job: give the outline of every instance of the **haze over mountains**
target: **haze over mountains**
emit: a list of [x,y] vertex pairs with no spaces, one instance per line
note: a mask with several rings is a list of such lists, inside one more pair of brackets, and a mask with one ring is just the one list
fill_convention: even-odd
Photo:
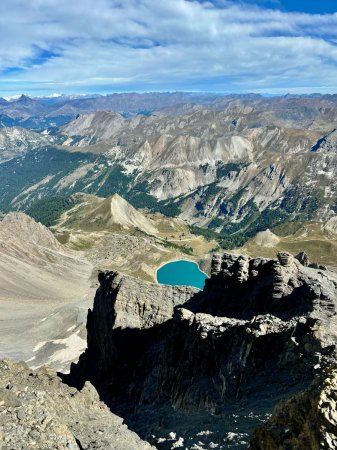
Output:
[[44,97],[33,98],[23,95],[17,98],[6,100],[0,97],[0,126],[7,126],[19,125],[25,127],[39,128],[45,126],[59,125],[68,121],[73,118],[78,114],[85,114],[97,111],[115,111],[127,115],[134,115],[142,112],[147,114],[160,108],[176,106],[174,105],[187,103],[208,104],[220,97],[214,94],[194,94],[177,92],[175,93],[151,93],[137,94],[139,93],[112,94],[104,96],[100,95],[84,96],[60,95],[61,96],[42,98]]

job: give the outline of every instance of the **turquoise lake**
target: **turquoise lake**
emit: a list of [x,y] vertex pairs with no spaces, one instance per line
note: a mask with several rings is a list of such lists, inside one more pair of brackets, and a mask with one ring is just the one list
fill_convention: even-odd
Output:
[[184,260],[179,261],[173,261],[166,264],[161,267],[157,270],[157,279],[158,283],[162,284],[180,286],[189,286],[196,287],[200,289],[204,289],[205,282],[207,275],[199,269],[197,263],[190,261]]

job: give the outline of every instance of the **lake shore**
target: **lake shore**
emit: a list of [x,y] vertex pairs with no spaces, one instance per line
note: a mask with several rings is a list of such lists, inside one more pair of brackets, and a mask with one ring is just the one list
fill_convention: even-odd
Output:
[[[162,264],[156,268],[155,273],[156,284],[161,284],[175,285],[186,286],[190,286],[195,287],[199,289],[203,289],[204,285],[201,288],[199,282],[196,286],[197,281],[193,280],[191,282],[187,281],[186,284],[180,281],[180,280],[176,283],[172,282],[168,283],[168,282],[159,281],[158,276],[159,271],[165,267],[166,266],[172,265],[175,263],[185,263],[190,265],[191,264],[196,267],[197,271],[194,275],[195,276],[201,275],[201,274],[205,277],[204,281],[208,278],[209,278],[208,274],[202,270],[197,262],[193,260],[191,260],[184,258],[176,258]],[[191,274],[190,272],[189,276],[193,276],[192,272]],[[173,276],[177,277],[177,274],[173,274]]]

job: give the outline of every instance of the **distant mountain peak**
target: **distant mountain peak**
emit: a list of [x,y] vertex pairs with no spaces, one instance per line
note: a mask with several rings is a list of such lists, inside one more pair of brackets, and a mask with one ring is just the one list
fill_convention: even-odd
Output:
[[35,104],[36,102],[37,101],[28,96],[24,94],[22,94],[16,101],[16,103],[25,104]]
[[109,222],[122,226],[124,228],[130,228],[134,227],[139,229],[147,233],[156,234],[158,231],[152,222],[123,198],[119,194],[115,194],[108,198],[102,203],[101,208],[110,206],[109,217]]
[[158,230],[153,221],[140,211],[139,211],[118,194],[115,194],[107,198],[103,198],[92,196],[86,194],[80,197],[76,193],[76,197],[82,205],[76,207],[68,213],[73,225],[76,223],[81,229],[99,230],[120,229],[128,230],[129,229],[138,229],[148,234],[157,234]]

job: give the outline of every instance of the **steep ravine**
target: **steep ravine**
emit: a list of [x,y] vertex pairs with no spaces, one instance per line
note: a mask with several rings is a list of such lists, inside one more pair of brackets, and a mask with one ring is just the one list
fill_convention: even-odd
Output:
[[[101,273],[93,309],[88,315],[88,348],[64,380],[78,387],[89,381],[94,384],[103,399],[113,412],[123,416],[127,425],[143,439],[161,449],[248,448],[253,431],[269,418],[276,404],[308,389],[312,383],[324,384],[323,379],[335,363],[337,278],[334,273],[316,265],[308,267],[284,252],[273,260],[225,254],[213,256],[212,275],[202,293],[194,290],[148,284],[111,272]],[[283,446],[282,433],[273,438],[267,422],[266,427],[254,433],[252,449],[296,448],[301,449],[336,448],[336,438],[319,430],[308,439],[306,434],[297,437],[296,447]],[[317,418],[322,410],[318,401],[307,413]],[[326,394],[331,413],[335,411],[334,400]],[[271,420],[279,421],[281,404]],[[330,380],[332,395],[336,385]],[[301,397],[296,396],[294,402],[301,403]],[[289,414],[289,422],[296,419]]]

